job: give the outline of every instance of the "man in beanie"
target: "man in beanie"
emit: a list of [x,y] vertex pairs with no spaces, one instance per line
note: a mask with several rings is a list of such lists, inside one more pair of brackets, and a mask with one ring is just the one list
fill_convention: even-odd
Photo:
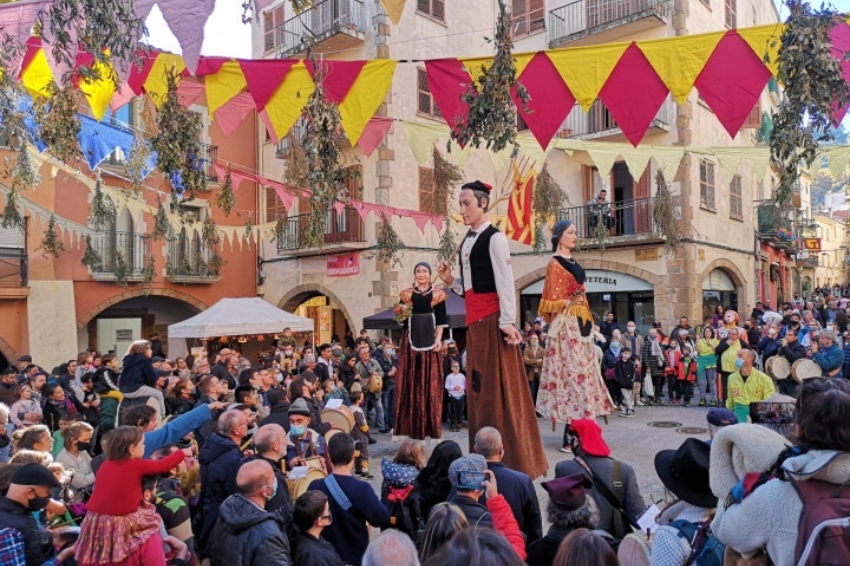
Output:
[[60,532],[53,533],[41,529],[35,519],[34,513],[43,510],[51,498],[51,489],[62,487],[51,471],[39,464],[32,463],[21,466],[12,475],[9,488],[5,497],[0,498],[0,564],[20,564],[20,546],[22,542],[26,565],[59,564],[75,555],[73,546],[63,550],[57,555],[55,548],[65,545]]
[[540,483],[549,494],[548,515],[550,526],[546,536],[530,544],[527,549],[528,555],[526,562],[531,566],[552,564],[562,541],[573,531],[580,528],[594,529],[598,518],[598,510],[593,502],[592,498],[587,497],[587,490],[593,486],[592,481],[582,472]]
[[716,407],[711,409],[707,414],[708,431],[710,439],[708,443],[710,444],[715,435],[720,428],[731,425],[738,424],[738,419],[734,412],[728,409]]
[[508,241],[505,235],[490,223],[487,213],[491,203],[491,187],[480,180],[463,185],[460,195],[460,213],[469,229],[459,253],[460,275],[455,277],[448,261],[442,261],[438,266],[438,275],[455,293],[465,298],[467,331],[467,349],[466,372],[469,382],[467,390],[470,452],[472,451],[475,434],[484,426],[491,426],[505,434],[504,443],[512,448],[505,458],[505,465],[523,472],[533,479],[547,472],[548,462],[544,454],[534,406],[528,390],[525,368],[519,346],[522,342],[522,336],[516,326],[516,294]]
[[[642,515],[646,507],[640,493],[634,470],[630,465],[610,457],[610,450],[602,436],[602,431],[596,421],[588,419],[578,419],[571,422],[572,446],[576,458],[559,462],[555,468],[555,478],[561,478],[578,473],[582,473],[594,482],[588,492],[599,509],[599,520],[596,527],[610,533],[619,541],[630,531],[629,522],[633,522]],[[625,510],[625,515],[617,510]]]
[[[310,428],[311,418],[311,412],[305,399],[301,397],[295,400],[291,405],[288,412],[290,427],[286,445],[286,461],[287,469],[291,470],[294,466],[306,465],[306,460],[310,458],[323,458],[326,466],[329,462],[326,442],[324,436]],[[327,468],[332,469],[332,466]]]

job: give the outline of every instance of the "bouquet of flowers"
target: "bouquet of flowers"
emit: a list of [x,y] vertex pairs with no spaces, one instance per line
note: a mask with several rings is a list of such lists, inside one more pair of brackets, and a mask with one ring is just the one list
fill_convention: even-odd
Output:
[[412,306],[400,301],[393,306],[393,312],[394,318],[398,323],[403,325],[412,315]]
[[568,298],[573,299],[580,297],[586,293],[584,285],[580,285],[576,282],[573,281],[568,285],[566,293]]

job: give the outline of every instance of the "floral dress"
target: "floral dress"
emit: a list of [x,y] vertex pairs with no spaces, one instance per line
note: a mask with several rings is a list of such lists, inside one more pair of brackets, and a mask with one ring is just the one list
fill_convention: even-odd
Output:
[[538,412],[544,417],[556,422],[569,423],[576,419],[592,419],[612,412],[613,405],[603,380],[595,353],[592,332],[593,321],[584,288],[585,272],[576,261],[554,256],[549,262],[539,313],[550,323],[536,407]]

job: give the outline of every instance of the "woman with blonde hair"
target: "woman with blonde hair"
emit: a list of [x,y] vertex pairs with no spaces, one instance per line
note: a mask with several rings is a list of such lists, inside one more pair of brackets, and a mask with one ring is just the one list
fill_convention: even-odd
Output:
[[436,553],[453,537],[462,530],[470,526],[461,508],[449,503],[445,502],[434,506],[424,532],[419,553],[422,564]]
[[166,410],[164,397],[161,391],[156,388],[158,378],[151,362],[152,350],[151,343],[146,340],[139,340],[132,343],[123,360],[123,367],[120,378],[119,389],[125,398],[134,399],[148,397],[155,397],[159,403],[161,419],[166,416]]

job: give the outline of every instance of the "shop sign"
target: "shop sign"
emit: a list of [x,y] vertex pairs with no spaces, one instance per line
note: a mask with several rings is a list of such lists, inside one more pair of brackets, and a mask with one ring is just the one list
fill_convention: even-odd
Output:
[[804,238],[804,248],[811,253],[821,253],[821,238]]
[[340,277],[360,274],[359,256],[359,252],[354,251],[349,253],[334,255],[330,255],[326,257],[326,273],[328,277]]

